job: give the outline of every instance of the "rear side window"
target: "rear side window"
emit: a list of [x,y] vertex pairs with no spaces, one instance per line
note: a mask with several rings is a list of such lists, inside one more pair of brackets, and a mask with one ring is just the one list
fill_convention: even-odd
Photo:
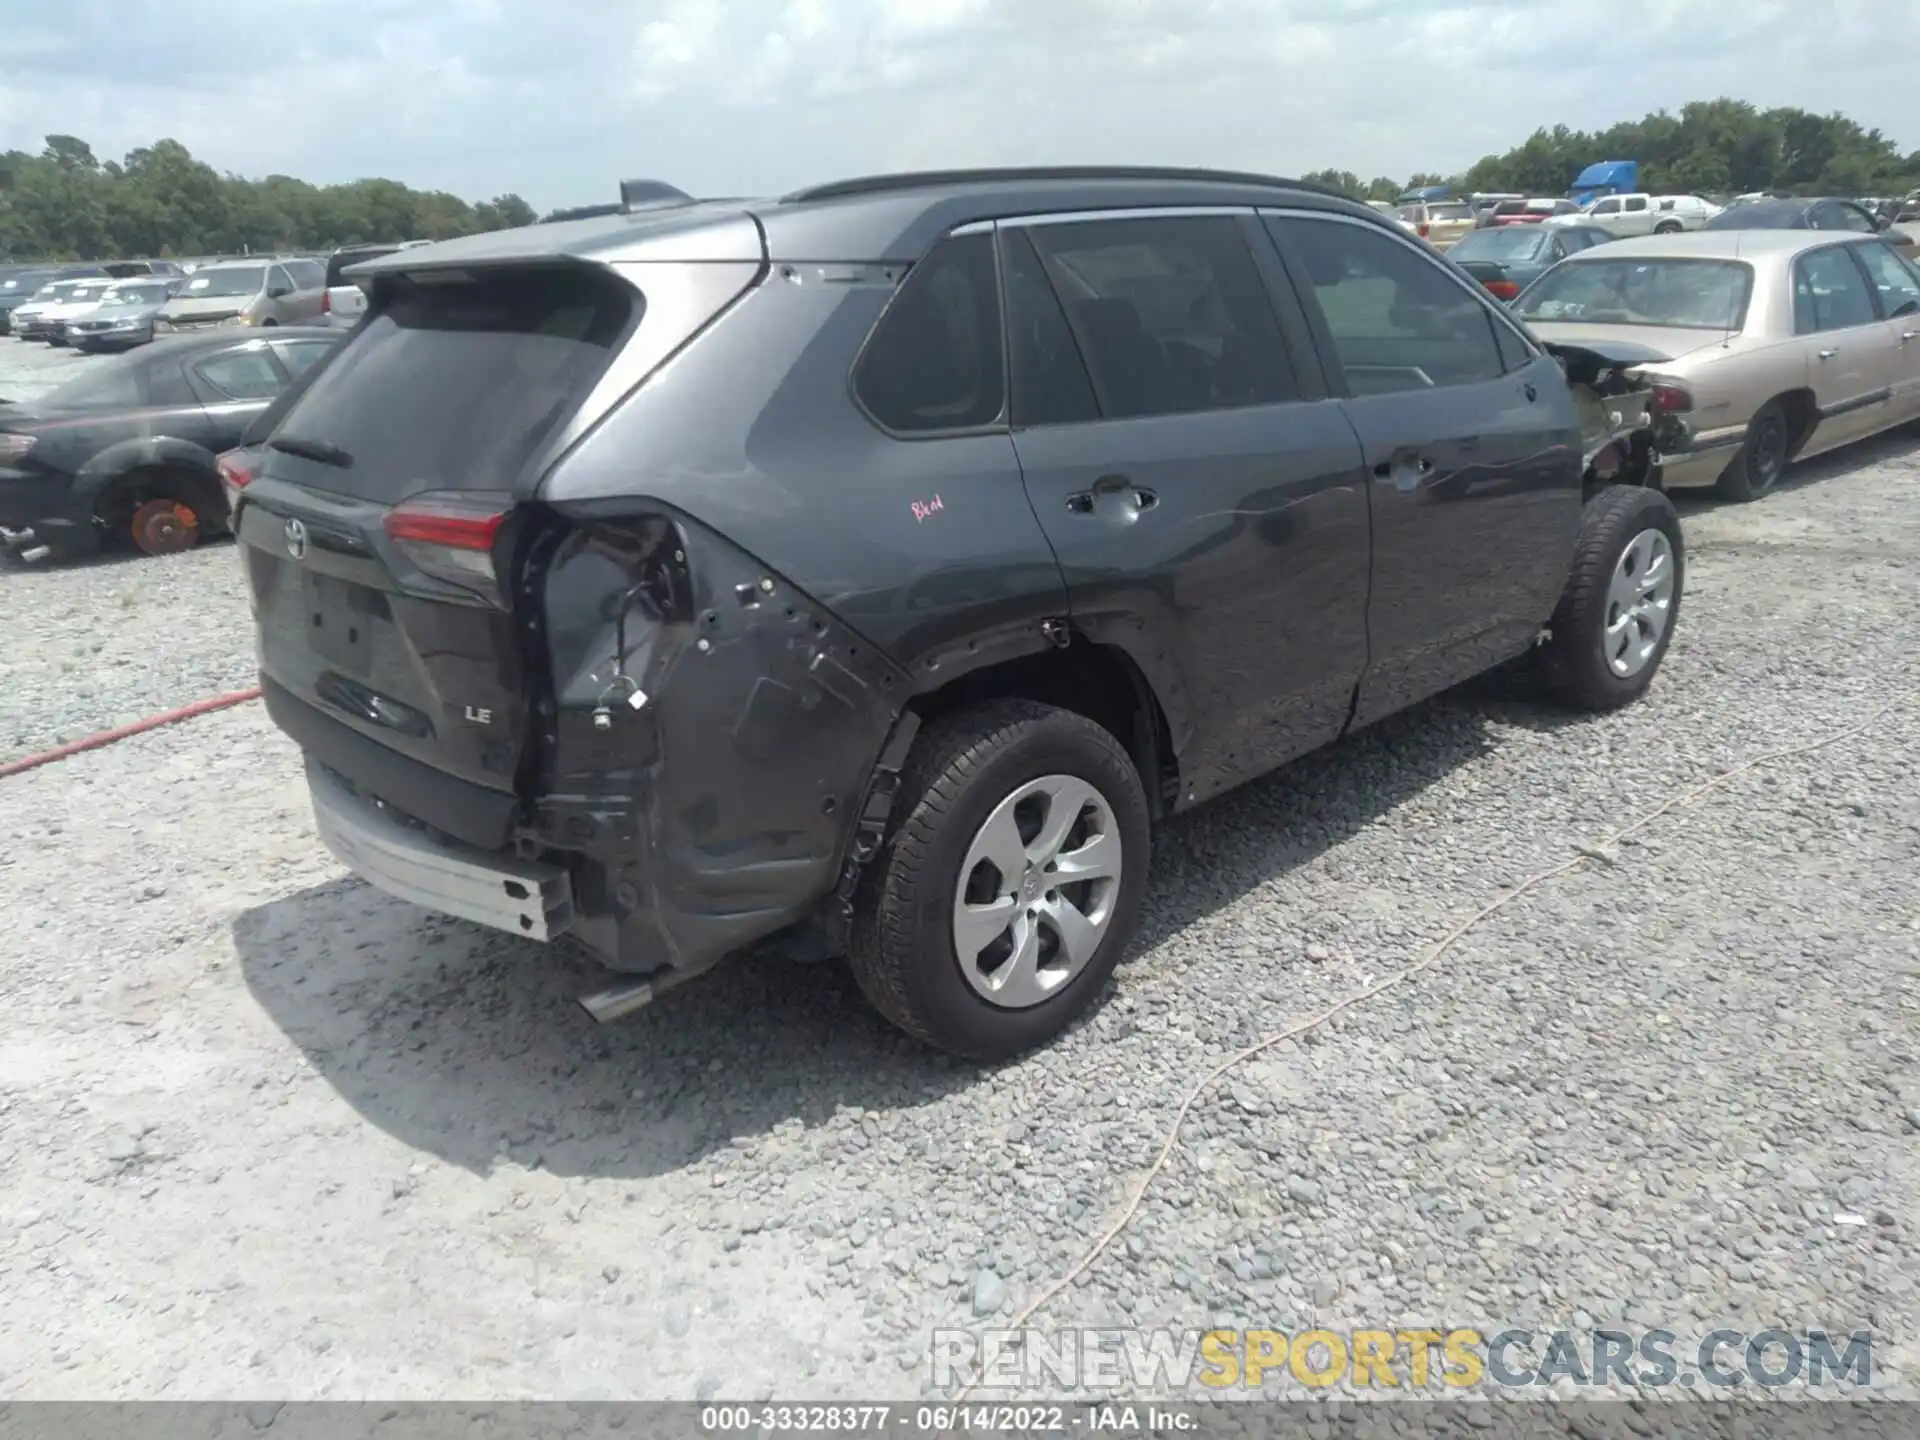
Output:
[[388,504],[431,489],[509,490],[542,445],[558,434],[604,372],[641,298],[621,281],[583,268],[480,271],[458,281],[422,283],[402,278],[386,282],[376,312],[348,342],[340,363],[327,366],[287,412],[282,433],[336,445],[353,458],[349,466],[333,466],[280,454],[272,462],[306,485]]
[[1354,224],[1320,219],[1268,217],[1269,226],[1298,252],[1351,392],[1358,395],[1478,383],[1499,378],[1506,372],[1488,309],[1434,261],[1385,234]]
[[308,290],[319,288],[323,282],[324,270],[317,262],[309,260],[296,260],[288,262],[287,267],[299,289]]
[[1294,399],[1298,393],[1276,316],[1238,222],[1229,216],[1178,216],[1165,218],[1098,220],[1035,227],[1030,233],[1065,307],[1105,417],[1122,418],[1246,407]]
[[854,392],[872,419],[888,430],[904,434],[930,434],[991,425],[1003,415],[1005,385],[998,291],[992,234],[984,233],[947,238],[914,265],[885,309],[852,371]]
[[1013,424],[1020,427],[1075,423],[1097,419],[1100,413],[1094,390],[1064,312],[1031,239],[1023,229],[1007,230],[1004,250],[1013,399]]

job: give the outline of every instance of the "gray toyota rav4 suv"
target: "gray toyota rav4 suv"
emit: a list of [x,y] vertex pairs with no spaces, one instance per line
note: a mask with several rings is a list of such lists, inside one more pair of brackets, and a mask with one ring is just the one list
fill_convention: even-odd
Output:
[[630,181],[620,212],[406,249],[351,269],[370,299],[352,334],[278,405],[237,515],[270,714],[303,749],[320,834],[351,870],[406,900],[541,942],[571,935],[625,978],[585,998],[607,1020],[750,945],[845,955],[871,1002],[914,1036],[970,1057],[1007,1056],[1053,1036],[1102,992],[1136,924],[1154,823],[1473,675],[1531,652],[1550,694],[1578,708],[1620,706],[1646,689],[1672,637],[1682,594],[1683,536],[1648,461],[1686,446],[1687,427],[1633,371],[1661,357],[1634,345],[1551,352],[1465,275],[1368,208],[1295,181],[1202,171],[1103,168],[948,172],[845,181],[766,201],[697,201],[661,185]]

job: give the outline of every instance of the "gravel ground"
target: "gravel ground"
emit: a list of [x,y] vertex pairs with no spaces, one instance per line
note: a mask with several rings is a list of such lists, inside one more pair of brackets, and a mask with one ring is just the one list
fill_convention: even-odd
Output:
[[[0,782],[0,890],[15,917],[0,941],[0,1394],[10,1398],[922,1396],[933,1328],[993,1326],[1066,1269],[1130,1194],[1191,1079],[1231,1051],[1404,966],[1487,899],[1738,761],[1886,713],[1860,738],[1747,774],[1492,917],[1432,970],[1236,1071],[1202,1100],[1127,1235],[1034,1325],[1596,1326],[1874,1328],[1876,1392],[1920,1396],[1920,1068],[1920,686],[1913,614],[1920,601],[1920,438],[1906,434],[1817,463],[1760,506],[1688,508],[1692,568],[1680,637],[1649,700],[1617,716],[1568,722],[1496,679],[1422,707],[1178,822],[1160,842],[1142,940],[1108,1004],[1047,1052],[988,1072],[928,1056],[869,1014],[840,970],[742,961],[613,1029],[595,1030],[570,1002],[586,966],[389,900],[346,877],[315,842],[293,748],[248,706]],[[247,682],[247,614],[228,547],[166,561],[0,573],[2,740],[14,752]]]

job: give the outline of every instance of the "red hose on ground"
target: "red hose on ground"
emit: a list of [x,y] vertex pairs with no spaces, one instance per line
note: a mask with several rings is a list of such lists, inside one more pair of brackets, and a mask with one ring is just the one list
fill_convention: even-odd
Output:
[[154,729],[258,699],[262,692],[257,687],[204,700],[15,760],[0,764],[0,780],[31,769],[107,745]]

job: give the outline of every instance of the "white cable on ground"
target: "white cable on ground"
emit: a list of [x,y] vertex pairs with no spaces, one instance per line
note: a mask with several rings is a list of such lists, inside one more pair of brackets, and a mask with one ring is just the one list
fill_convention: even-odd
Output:
[[[1269,1034],[1227,1057],[1195,1081],[1183,1095],[1157,1154],[1115,1222],[1064,1273],[1018,1311],[1009,1328],[1018,1330],[1092,1266],[1136,1217],[1148,1189],[1167,1165],[1194,1103],[1223,1075],[1279,1044],[1323,1025],[1348,1009],[1423,974],[1475,927],[1528,892],[1591,861],[1613,867],[1618,844],[1679,807],[1686,806],[1731,780],[1767,764],[1807,755],[1865,733],[1902,704],[1894,700],[1859,722],[1811,742],[1781,748],[1756,755],[1671,798],[1597,845],[1578,845],[1576,856],[1532,875],[1464,919],[1412,964],[1351,994],[1315,1014]],[[974,1379],[957,1391],[953,1403],[964,1401],[979,1385]]]

